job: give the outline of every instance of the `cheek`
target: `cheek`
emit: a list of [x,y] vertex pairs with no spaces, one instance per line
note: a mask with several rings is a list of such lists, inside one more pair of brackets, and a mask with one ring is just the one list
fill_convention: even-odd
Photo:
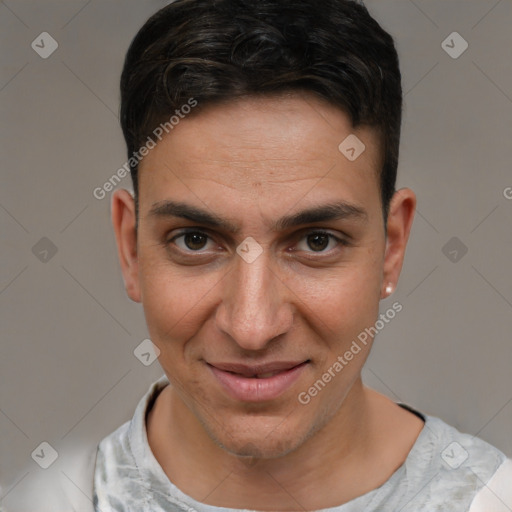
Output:
[[320,332],[324,332],[324,339],[329,339],[338,344],[346,343],[348,339],[356,335],[367,326],[373,324],[378,313],[380,296],[380,282],[381,268],[375,258],[369,258],[359,264],[349,265],[332,270],[332,272],[318,273],[313,278],[309,276],[296,277],[290,287],[300,300],[297,304],[302,311],[302,315],[310,318]]
[[185,276],[169,264],[140,257],[140,277],[143,307],[147,325],[153,342],[164,353],[177,350],[189,339],[195,335],[200,328],[212,307],[212,300],[221,276],[207,275],[200,277]]

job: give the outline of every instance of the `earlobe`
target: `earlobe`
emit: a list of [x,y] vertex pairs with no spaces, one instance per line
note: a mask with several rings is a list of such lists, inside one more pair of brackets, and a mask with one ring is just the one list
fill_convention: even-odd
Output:
[[394,287],[392,283],[390,283],[386,286],[385,290],[386,294],[386,297],[390,296],[393,292],[394,291]]
[[111,209],[112,222],[115,233],[118,254],[126,290],[127,294],[134,302],[141,302],[140,293],[139,274],[137,244],[136,217],[135,202],[133,196],[126,190],[118,190],[113,192],[112,196]]
[[396,287],[402,267],[408,240],[414,217],[416,206],[416,197],[413,191],[407,188],[396,191],[390,203],[389,212],[386,231],[387,235],[383,271],[381,298],[385,298],[389,296]]

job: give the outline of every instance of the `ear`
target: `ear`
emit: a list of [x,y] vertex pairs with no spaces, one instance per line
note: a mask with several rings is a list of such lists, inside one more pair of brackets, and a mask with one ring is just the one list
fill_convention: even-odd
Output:
[[416,208],[416,197],[413,191],[407,188],[397,190],[391,199],[386,231],[386,245],[383,272],[383,277],[381,293],[381,298],[388,297],[396,287],[402,267],[406,248]]
[[111,212],[113,225],[115,233],[119,259],[124,280],[126,291],[131,300],[137,302],[141,301],[140,295],[139,270],[137,248],[136,216],[135,202],[131,193],[126,190],[115,190],[112,195]]

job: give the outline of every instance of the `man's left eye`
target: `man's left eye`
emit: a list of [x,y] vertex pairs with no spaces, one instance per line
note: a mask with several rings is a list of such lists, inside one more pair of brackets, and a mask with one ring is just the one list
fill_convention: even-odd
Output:
[[344,245],[344,241],[330,233],[321,231],[319,232],[311,232],[306,234],[301,240],[304,240],[304,242],[301,241],[297,246],[298,250],[302,250],[308,252],[328,252],[326,249],[330,244],[335,246],[333,248],[341,244]]

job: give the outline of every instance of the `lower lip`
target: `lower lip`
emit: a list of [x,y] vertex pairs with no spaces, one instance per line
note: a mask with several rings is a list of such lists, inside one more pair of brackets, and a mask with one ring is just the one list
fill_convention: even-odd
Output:
[[261,402],[275,399],[289,389],[299,378],[308,363],[305,362],[293,368],[279,373],[269,378],[249,378],[236,374],[221,370],[215,367],[208,365],[213,374],[230,396],[239,401],[254,402]]

